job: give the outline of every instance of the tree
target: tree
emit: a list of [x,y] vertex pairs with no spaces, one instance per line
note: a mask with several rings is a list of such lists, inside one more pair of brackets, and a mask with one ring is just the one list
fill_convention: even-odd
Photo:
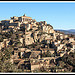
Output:
[[46,57],[45,51],[42,55],[42,57]]
[[3,53],[4,53],[4,57],[6,60],[10,59],[11,53],[12,52],[7,49],[5,49]]
[[46,54],[47,54],[47,57],[51,57],[51,52],[48,50]]
[[43,53],[42,56],[43,57],[51,57],[51,53],[48,49],[48,51]]
[[11,38],[14,39],[16,39],[16,34],[12,34]]
[[0,72],[22,72],[22,70],[17,68],[15,64],[13,64],[10,62],[11,50],[10,51],[11,48],[7,49],[4,49],[2,53],[2,51],[0,51]]
[[45,68],[42,66],[40,69],[41,72],[46,72]]
[[3,38],[1,34],[0,36],[0,42],[4,41],[3,40]]

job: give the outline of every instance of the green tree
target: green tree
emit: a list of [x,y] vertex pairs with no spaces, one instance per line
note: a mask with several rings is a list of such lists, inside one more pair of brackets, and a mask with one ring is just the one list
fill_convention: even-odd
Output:
[[2,51],[0,51],[0,72],[22,72],[22,70],[17,68],[18,67],[14,64],[13,64],[10,62],[11,50],[8,50],[12,47],[9,47],[9,49],[5,49],[2,53]]

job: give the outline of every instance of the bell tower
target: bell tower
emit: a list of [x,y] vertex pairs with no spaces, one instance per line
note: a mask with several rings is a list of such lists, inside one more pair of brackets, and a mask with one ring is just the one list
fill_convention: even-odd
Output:
[[26,16],[26,14],[22,15],[25,16]]

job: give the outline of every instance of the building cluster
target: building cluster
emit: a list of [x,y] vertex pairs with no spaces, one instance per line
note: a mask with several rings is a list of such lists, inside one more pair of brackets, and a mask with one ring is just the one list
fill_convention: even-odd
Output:
[[[20,17],[16,17],[16,16],[10,18],[12,19],[8,20],[4,20],[0,21],[0,50],[3,49],[10,47],[12,47],[11,49],[12,53],[10,61],[15,64],[17,65],[18,69],[24,69],[26,72],[26,70],[34,72],[34,70],[39,69],[43,66],[44,67],[49,71],[47,72],[51,72],[51,70],[47,68],[50,68],[52,66],[51,61],[53,61],[55,63],[57,59],[58,59],[63,56],[67,53],[69,54],[71,52],[75,52],[75,37],[68,35],[70,34],[65,34],[59,31],[54,30],[52,26],[53,25],[47,24],[47,22],[46,21],[42,21],[38,22],[34,19],[31,19],[33,18],[26,16],[24,13],[24,15]],[[64,71],[66,69],[60,69],[60,71]],[[55,66],[55,64],[52,65]],[[58,68],[57,70],[59,70]]]

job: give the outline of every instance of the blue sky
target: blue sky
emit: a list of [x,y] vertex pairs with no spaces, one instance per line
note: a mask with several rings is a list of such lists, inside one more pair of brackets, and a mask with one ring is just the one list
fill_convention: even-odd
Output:
[[31,2],[31,3],[26,2],[28,3],[25,2],[21,3],[23,2],[19,3],[21,2],[17,3],[14,2],[13,4],[12,2],[8,3],[7,2],[5,3],[1,3],[0,1],[0,22],[1,20],[10,19],[10,17],[17,16],[18,16],[18,17],[23,15],[24,14],[25,14],[30,17],[32,17],[32,19],[36,19],[36,21],[47,21],[47,23],[52,25],[54,29],[67,29],[65,30],[70,29],[75,29],[75,2],[73,3],[67,3],[63,2],[65,3],[59,2],[61,3],[54,2],[50,3],[52,2],[44,3],[46,2],[42,3],[39,3],[41,2],[37,3],[36,2],[34,3]]

